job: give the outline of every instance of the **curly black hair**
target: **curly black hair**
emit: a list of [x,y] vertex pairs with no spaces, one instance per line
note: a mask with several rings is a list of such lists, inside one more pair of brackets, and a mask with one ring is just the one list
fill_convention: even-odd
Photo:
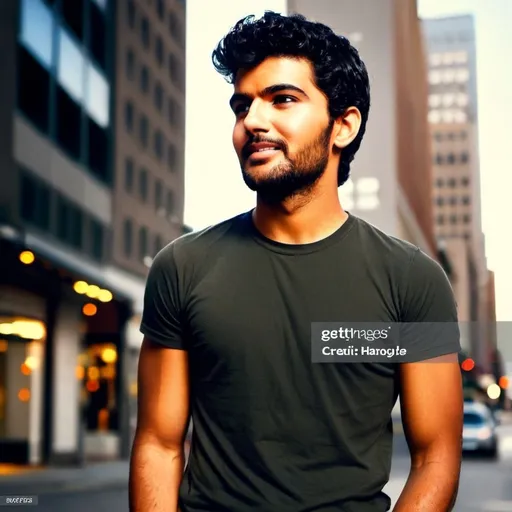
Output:
[[370,87],[367,69],[358,52],[345,37],[335,34],[332,29],[321,23],[308,21],[303,15],[297,14],[286,16],[268,10],[259,20],[252,15],[241,19],[236,24],[220,42],[211,55],[215,69],[233,85],[239,71],[251,69],[257,66],[269,57],[286,57],[305,58],[312,64],[314,71],[315,85],[327,95],[331,120],[338,118],[350,107],[358,107],[362,118],[360,129],[356,137],[342,152],[338,174],[338,187],[346,182],[350,173],[350,164],[359,148],[365,132],[370,106]]

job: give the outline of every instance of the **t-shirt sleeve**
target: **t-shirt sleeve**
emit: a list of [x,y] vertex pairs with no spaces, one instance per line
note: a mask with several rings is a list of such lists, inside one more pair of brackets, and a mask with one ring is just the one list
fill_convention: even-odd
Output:
[[454,294],[449,280],[441,265],[417,248],[404,277],[404,292],[402,305],[401,344],[407,349],[408,361],[419,361],[453,353],[457,353],[461,351],[457,306]]
[[148,339],[170,348],[186,350],[182,309],[179,284],[179,272],[174,253],[174,245],[171,244],[157,254],[149,271],[145,289],[143,308],[140,330]]

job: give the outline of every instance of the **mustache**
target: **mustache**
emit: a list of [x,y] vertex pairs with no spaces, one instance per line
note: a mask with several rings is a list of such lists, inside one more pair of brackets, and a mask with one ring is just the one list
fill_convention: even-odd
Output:
[[255,137],[248,140],[242,149],[242,155],[244,159],[248,158],[250,154],[250,145],[258,143],[267,143],[272,144],[278,147],[282,151],[286,154],[287,147],[284,142],[276,139],[272,139],[259,137]]

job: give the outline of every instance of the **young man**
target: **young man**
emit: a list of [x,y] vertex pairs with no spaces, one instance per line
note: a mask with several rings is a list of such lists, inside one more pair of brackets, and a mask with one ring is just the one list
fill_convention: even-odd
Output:
[[[338,187],[348,179],[351,163],[363,139],[370,104],[368,74],[355,48],[328,28],[300,17],[266,13],[259,21],[251,17],[240,21],[221,42],[213,55],[214,66],[235,86],[230,104],[235,116],[233,142],[247,186],[258,194],[256,208],[205,230],[176,239],[156,256],[148,277],[141,331],[145,336],[140,354],[138,426],[131,459],[130,500],[131,512],[335,512],[383,512],[390,509],[390,499],[382,490],[389,479],[392,448],[391,412],[399,393],[404,426],[412,457],[410,476],[395,509],[399,512],[443,512],[451,510],[456,495],[460,468],[462,399],[458,336],[434,338],[418,331],[421,355],[413,362],[313,362],[311,333],[313,322],[457,323],[457,314],[451,287],[440,266],[413,245],[387,235],[343,209],[338,198]],[[194,425],[190,456],[185,472],[183,446],[190,415]]]

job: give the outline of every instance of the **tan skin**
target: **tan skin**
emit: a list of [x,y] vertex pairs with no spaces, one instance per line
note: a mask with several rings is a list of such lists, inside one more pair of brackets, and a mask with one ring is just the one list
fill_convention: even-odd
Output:
[[[407,483],[395,508],[395,512],[446,512],[452,509],[457,490],[460,469],[462,422],[462,386],[457,357],[454,353],[434,362],[402,364],[400,370],[402,388],[401,401],[404,428],[411,453],[411,471]],[[138,422],[132,455],[130,477],[130,512],[166,512],[178,510],[178,492],[184,465],[183,446],[189,414],[188,358],[184,351],[163,348],[145,339],[140,353]],[[312,67],[306,61],[272,57],[257,67],[237,77],[232,105],[236,115],[233,137],[233,144],[242,165],[255,177],[261,179],[286,157],[278,151],[263,165],[252,165],[242,157],[242,149],[250,137],[257,135],[286,141],[291,155],[319,135],[328,123],[327,98],[313,83]],[[337,171],[341,152],[356,136],[361,124],[361,113],[355,108],[349,108],[334,124],[330,140],[330,152],[326,170],[311,192],[270,206],[259,198],[253,216],[257,228],[267,237],[282,243],[297,244],[311,243],[327,237],[339,228],[348,218],[338,199]],[[294,85],[294,89],[281,89],[282,84]],[[268,87],[277,85],[278,91],[269,92]]]

